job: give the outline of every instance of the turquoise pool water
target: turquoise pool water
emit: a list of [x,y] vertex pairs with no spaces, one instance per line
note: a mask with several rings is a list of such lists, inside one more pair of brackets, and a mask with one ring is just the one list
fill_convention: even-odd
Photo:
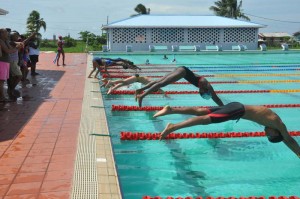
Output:
[[[257,138],[195,139],[164,141],[120,141],[119,133],[123,131],[142,132],[161,132],[168,123],[176,123],[191,117],[182,115],[169,115],[155,119],[151,116],[156,112],[111,112],[111,105],[137,105],[132,95],[106,95],[104,89],[102,90],[110,132],[112,137],[113,148],[122,192],[124,199],[138,199],[146,195],[167,197],[206,196],[216,197],[221,196],[227,197],[232,196],[281,196],[300,195],[300,161],[283,143],[275,144],[269,143],[265,137]],[[236,54],[176,55],[177,64],[170,64],[170,60],[162,60],[163,54],[153,55],[98,55],[100,56],[128,58],[138,64],[143,64],[143,60],[149,59],[151,63],[161,64],[160,67],[172,69],[179,65],[188,65],[193,70],[199,70],[195,73],[221,75],[220,77],[208,77],[209,81],[231,81],[300,80],[300,53],[280,54]],[[273,104],[299,104],[300,92],[284,92],[282,93],[252,93],[220,94],[219,96],[225,103],[236,101],[250,105]],[[188,106],[215,105],[212,100],[205,101],[197,94],[188,95],[170,95],[170,99],[159,95],[148,95],[143,102],[143,106],[163,106],[168,104],[172,106]],[[233,132],[263,131],[263,126],[241,119],[238,123],[232,121],[204,126],[196,126],[178,130],[178,132]],[[213,84],[214,90],[285,90],[300,89],[300,82],[290,82],[260,83],[253,84]],[[283,119],[289,130],[300,130],[300,108],[275,108],[274,111]],[[164,90],[191,91],[196,89],[190,85],[176,85],[172,84],[164,88]],[[152,71],[151,75],[164,75],[164,72],[154,72],[163,69],[153,66],[154,69],[146,69],[142,71]],[[140,87],[139,82],[127,87],[121,88],[127,90],[133,90]],[[237,76],[223,76],[233,73]],[[299,144],[300,137],[294,137]],[[292,70],[274,70],[280,68]],[[287,76],[274,76],[279,74]],[[169,59],[174,55],[168,55]],[[248,69],[259,69],[252,71]],[[229,69],[238,69],[238,71]]]

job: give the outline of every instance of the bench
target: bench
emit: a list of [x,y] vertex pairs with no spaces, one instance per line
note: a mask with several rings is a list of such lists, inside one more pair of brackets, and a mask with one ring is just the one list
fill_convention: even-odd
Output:
[[149,50],[150,52],[161,51],[168,51],[168,46],[163,46],[149,45]]
[[288,44],[284,43],[285,44],[281,44],[282,50],[284,51],[288,51],[289,47]]
[[261,52],[262,51],[266,51],[267,49],[266,45],[265,44],[261,44],[259,45],[260,47]]
[[178,52],[179,49],[177,45],[172,45],[172,51],[174,52]]
[[179,51],[200,51],[200,46],[196,45],[192,46],[193,45],[189,46],[179,46]]
[[244,45],[235,45],[237,46],[232,46],[232,50],[237,51],[244,51],[245,49]]
[[126,52],[132,52],[132,46],[130,45],[126,45]]
[[179,46],[179,51],[195,51],[195,46]]
[[205,46],[205,49],[208,51],[222,51],[222,47],[217,45],[211,45],[209,46]]

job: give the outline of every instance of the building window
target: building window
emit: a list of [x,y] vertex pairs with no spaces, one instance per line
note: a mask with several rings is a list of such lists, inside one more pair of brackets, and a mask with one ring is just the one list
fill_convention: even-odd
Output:
[[224,31],[224,43],[244,42],[250,43],[255,42],[256,42],[256,29],[254,28],[225,28]]
[[187,28],[188,34],[188,43],[212,43],[214,42],[219,43],[220,41],[220,29],[212,28],[189,28],[188,30]]
[[155,44],[157,43],[159,44],[164,43],[180,43],[184,42],[184,29],[182,28],[155,28],[151,29],[151,43]]
[[139,43],[146,43],[146,29],[138,28],[140,29],[132,28],[116,28],[112,29],[112,42],[115,43],[126,43],[124,44],[132,43],[130,44]]

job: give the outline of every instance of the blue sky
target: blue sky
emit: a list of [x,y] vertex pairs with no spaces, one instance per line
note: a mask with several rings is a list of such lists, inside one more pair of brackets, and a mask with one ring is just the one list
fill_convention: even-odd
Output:
[[[208,8],[214,4],[215,0],[163,0],[84,0],[25,0],[0,0],[0,8],[7,10],[9,14],[5,16],[0,16],[0,27],[9,27],[22,33],[26,32],[26,21],[29,15],[32,10],[37,10],[40,14],[47,24],[46,32],[40,31],[44,38],[52,38],[53,34],[65,36],[69,34],[74,38],[78,38],[79,31],[87,31],[92,32],[98,35],[101,34],[101,26],[107,23],[107,18],[109,22],[117,21],[126,18],[135,13],[134,9],[137,4],[141,3],[151,10],[151,14],[204,15],[214,15]],[[267,25],[267,27],[260,29],[260,32],[285,32],[292,34],[300,30],[300,14],[299,10],[300,4],[300,0],[243,0],[243,12],[250,17],[251,22]]]

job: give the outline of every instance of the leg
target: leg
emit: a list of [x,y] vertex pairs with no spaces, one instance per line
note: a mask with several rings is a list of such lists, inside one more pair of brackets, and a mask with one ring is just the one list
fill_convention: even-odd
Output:
[[4,87],[4,80],[0,80],[0,102],[5,100]]
[[192,115],[201,116],[209,114],[210,112],[207,108],[189,107],[175,107],[165,106],[162,110],[158,111],[153,117],[157,117],[172,114],[181,114]]
[[59,61],[61,52],[59,51],[58,51],[57,64],[58,67],[59,65]]
[[91,77],[93,73],[98,67],[98,63],[95,61],[93,61],[93,69],[92,70],[88,76],[88,78],[92,78]]
[[65,66],[65,54],[63,50],[62,53],[63,66]]
[[140,108],[142,104],[142,99],[146,96],[152,92],[157,90],[165,86],[177,81],[185,76],[186,73],[184,68],[179,67],[174,71],[171,73],[170,73],[164,77],[155,84],[154,84],[146,91],[142,94],[141,95],[137,95],[137,98]]
[[161,132],[160,139],[164,139],[167,135],[176,130],[188,127],[198,125],[206,125],[211,124],[211,120],[209,116],[207,115],[203,115],[205,116],[198,116],[191,118],[179,123],[175,124],[173,124],[169,123],[163,131]]

